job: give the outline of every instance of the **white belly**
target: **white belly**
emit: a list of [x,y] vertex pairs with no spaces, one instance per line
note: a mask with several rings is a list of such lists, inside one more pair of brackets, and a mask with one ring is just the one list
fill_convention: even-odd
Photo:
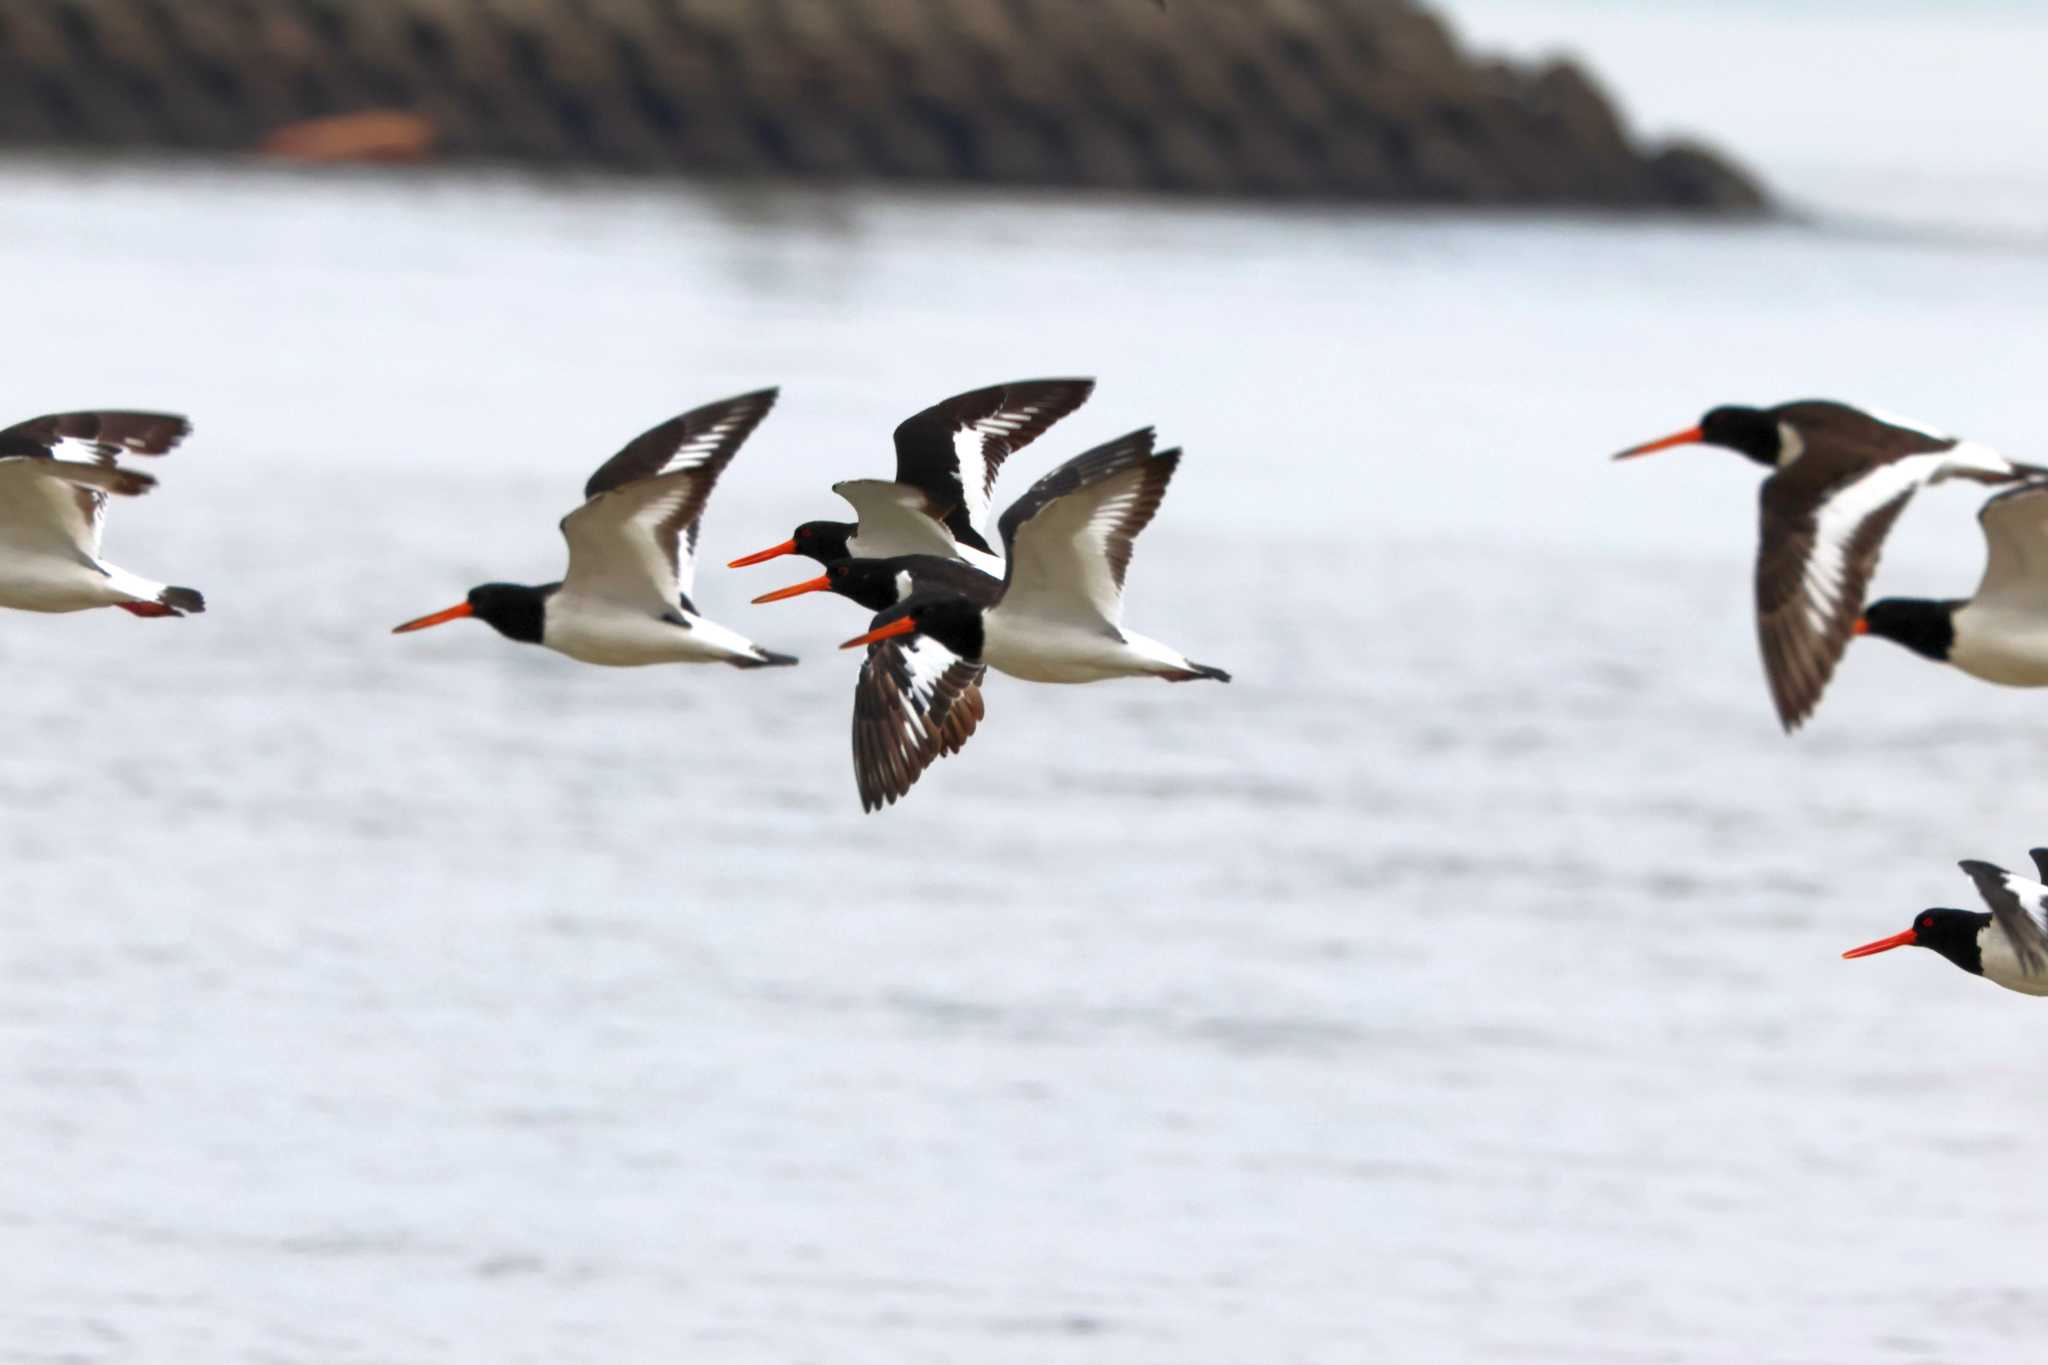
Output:
[[625,667],[687,662],[717,662],[752,656],[752,646],[737,634],[701,618],[691,618],[690,628],[645,613],[589,598],[575,598],[565,602],[559,594],[547,606],[542,644],[580,662],[606,666]]
[[41,612],[69,612],[109,606],[119,602],[137,600],[131,593],[122,590],[115,578],[75,559],[46,555],[24,555],[17,552],[8,554],[0,564],[0,607]]
[[1124,677],[1153,676],[1191,666],[1183,656],[1156,641],[1130,633],[1117,636],[1079,624],[1050,624],[1034,618],[1018,622],[1007,621],[998,607],[986,616],[983,662],[1008,675],[1030,681],[1050,683],[1088,683]]
[[1950,651],[1950,663],[1975,677],[2010,686],[2031,687],[2048,686],[2048,615],[2020,612],[1988,612],[1981,608],[1965,607],[1955,612],[1955,638]]
[[2002,933],[1986,931],[1980,935],[1981,966],[1986,979],[2013,991],[2038,996],[2048,995],[2048,976],[2030,975],[2023,972],[2017,957]]

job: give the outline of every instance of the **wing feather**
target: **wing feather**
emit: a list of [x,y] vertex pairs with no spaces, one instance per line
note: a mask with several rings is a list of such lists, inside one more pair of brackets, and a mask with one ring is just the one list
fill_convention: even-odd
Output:
[[852,742],[855,776],[864,811],[874,811],[903,797],[931,763],[963,747],[985,714],[980,684],[985,675],[984,666],[967,662],[928,636],[893,638],[870,646],[856,683],[852,725]]
[[1760,531],[1755,583],[1759,643],[1771,692],[1784,729],[1794,731],[1812,714],[1853,635],[1887,534],[1930,471],[1909,461],[1876,467],[1841,483],[1819,501],[1776,474],[1764,482],[1760,502]]
[[1007,612],[1081,621],[1116,630],[1120,624],[1122,592],[1135,541],[1157,511],[1182,453],[1175,449],[1153,454],[1154,432],[1146,427],[1074,458],[1047,474],[1003,514],[1001,527],[1008,563],[1001,608]]
[[0,458],[50,462],[47,474],[62,482],[67,508],[35,495],[58,492],[56,486],[38,481],[13,484],[29,501],[15,505],[12,532],[1,532],[11,543],[22,544],[26,534],[43,539],[54,533],[90,557],[97,557],[102,539],[107,493],[136,496],[155,484],[153,476],[118,467],[117,458],[124,454],[155,457],[166,454],[191,432],[191,423],[181,415],[127,410],[84,410],[43,415],[0,430]]
[[1989,499],[1978,514],[1987,549],[1985,570],[1972,602],[1996,610],[2048,611],[2048,479],[2027,481]]
[[1093,391],[1093,379],[1069,378],[1009,382],[955,395],[901,422],[893,435],[897,453],[897,482],[921,490],[957,541],[986,552],[991,549],[978,530],[988,515],[994,485],[1003,462],[1083,404]]
[[2022,972],[2030,977],[2048,974],[2048,917],[2048,887],[2018,877],[1982,860],[1963,860],[1959,865],[1971,877],[2001,930],[2010,943]]
[[636,438],[598,469],[586,485],[587,501],[563,519],[561,526],[571,556],[562,591],[606,598],[659,612],[680,606],[694,611],[688,596],[694,585],[696,550],[703,512],[720,474],[773,405],[778,391],[771,388],[699,407],[663,423]]

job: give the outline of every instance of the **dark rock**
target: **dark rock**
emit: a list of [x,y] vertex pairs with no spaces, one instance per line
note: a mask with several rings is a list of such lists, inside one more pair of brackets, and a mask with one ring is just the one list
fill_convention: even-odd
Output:
[[1569,61],[1532,68],[1466,53],[1437,14],[1408,0],[1177,0],[1165,11],[1139,0],[398,0],[9,0],[0,32],[0,145],[186,146],[244,153],[285,123],[380,108],[408,110],[433,122],[441,155],[605,165],[694,173],[1058,185],[1212,195],[1757,212],[1768,206],[1760,187],[1722,157],[1691,144],[1641,148],[1594,79]]
[[1759,213],[1770,206],[1758,184],[1711,150],[1692,142],[1677,142],[1663,148],[1652,157],[1649,169],[1663,191],[1664,201],[1682,207],[1745,214]]

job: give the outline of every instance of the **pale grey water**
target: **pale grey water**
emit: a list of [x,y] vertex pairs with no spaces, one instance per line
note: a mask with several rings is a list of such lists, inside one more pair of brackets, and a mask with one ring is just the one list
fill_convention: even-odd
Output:
[[[1835,394],[1908,410],[2038,459],[2048,256],[1797,229],[1350,216],[462,178],[12,166],[0,172],[10,408],[163,403],[198,419],[155,497],[116,510],[110,554],[210,594],[199,621],[9,616],[0,626],[10,719],[0,777],[0,1361],[1977,1362],[2030,1360],[2047,1321],[2039,1008],[1916,953],[1842,964],[1835,953],[1972,894],[1952,861],[2048,843],[2046,698],[1980,686],[1877,644],[1855,648],[1811,731],[1790,742],[1772,724],[1746,615],[1755,474],[1718,452],[1613,468],[1602,456],[1725,399]],[[1238,672],[1226,688],[992,686],[984,731],[890,813],[861,816],[847,766],[847,604],[745,605],[785,569],[706,573],[705,609],[806,660],[787,673],[590,670],[465,627],[395,641],[385,631],[487,577],[548,578],[560,563],[554,524],[597,459],[668,411],[770,381],[785,395],[713,500],[703,548],[712,565],[834,510],[828,479],[886,469],[888,426],[930,397],[1012,374],[1097,373],[1098,396],[1014,468],[998,500],[1058,456],[1148,420],[1190,453],[1132,571],[1132,623]],[[1937,491],[1901,527],[1884,589],[1966,593],[1980,555],[1970,494]]]

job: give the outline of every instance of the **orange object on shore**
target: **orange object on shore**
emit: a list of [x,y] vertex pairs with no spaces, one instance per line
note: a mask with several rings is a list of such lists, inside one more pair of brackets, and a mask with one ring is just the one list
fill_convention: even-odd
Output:
[[258,149],[266,155],[306,161],[410,161],[424,159],[432,153],[439,132],[435,124],[424,116],[404,110],[374,110],[312,119],[284,125],[265,137]]

